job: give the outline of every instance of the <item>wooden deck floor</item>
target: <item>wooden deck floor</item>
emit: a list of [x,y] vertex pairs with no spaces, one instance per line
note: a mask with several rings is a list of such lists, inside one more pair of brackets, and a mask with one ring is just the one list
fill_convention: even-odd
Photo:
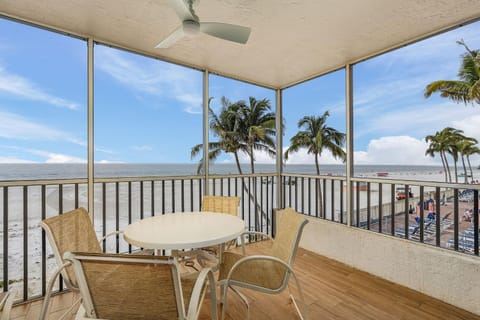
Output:
[[[476,319],[480,320],[480,316],[475,315],[417,292],[381,279],[305,250],[299,249],[295,264],[295,269],[300,279],[306,298],[309,319],[378,320],[382,319],[395,320],[413,319],[432,320],[457,320]],[[243,290],[250,302],[250,319],[280,320],[285,319],[297,319],[293,306],[288,302],[288,292],[273,296],[247,290]],[[68,308],[76,298],[72,292],[54,296],[50,309],[49,319],[58,319]],[[38,319],[42,301],[38,301],[14,307],[12,314],[12,319]],[[235,295],[230,294],[227,315],[227,319],[234,320],[247,318],[246,308]],[[209,319],[209,301],[205,301],[200,319]],[[264,244],[251,246],[249,252],[260,253]],[[66,319],[74,319],[73,315]]]

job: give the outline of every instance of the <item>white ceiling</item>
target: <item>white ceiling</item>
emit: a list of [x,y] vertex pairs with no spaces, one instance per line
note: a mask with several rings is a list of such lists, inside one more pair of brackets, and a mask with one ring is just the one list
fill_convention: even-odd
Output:
[[251,27],[252,31],[248,43],[242,45],[204,35],[182,40],[169,49],[154,49],[155,45],[181,23],[166,0],[0,0],[0,13],[7,16],[46,26],[84,37],[92,37],[97,41],[104,42],[200,69],[274,88],[283,88],[364,58],[436,32],[453,27],[480,17],[480,0],[201,0],[194,7],[201,21],[227,22]]

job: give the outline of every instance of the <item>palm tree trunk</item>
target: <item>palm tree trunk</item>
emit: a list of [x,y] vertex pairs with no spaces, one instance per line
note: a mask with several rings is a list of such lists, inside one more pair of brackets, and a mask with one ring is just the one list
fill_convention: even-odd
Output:
[[253,149],[253,145],[250,145],[250,157],[251,173],[253,174],[255,173],[254,164],[254,158]]
[[458,167],[457,165],[458,161],[458,157],[454,158],[454,169],[455,179],[455,183],[458,183]]
[[[260,225],[261,219],[258,218],[258,214],[260,211],[262,219],[266,221],[268,220],[267,213],[263,211],[261,207],[256,200],[256,185],[254,182],[254,192],[252,193],[248,187],[247,189],[247,185],[245,182],[243,176],[242,179],[243,189],[246,194],[247,194],[249,199],[255,206],[255,225],[256,231],[260,231]],[[243,174],[241,168],[241,166],[239,160],[238,153],[234,151],[234,156],[237,167],[239,174]],[[252,169],[253,167],[253,161],[251,160]],[[253,159],[253,156],[251,156],[251,159]]]
[[468,177],[465,161],[464,156],[465,155],[461,154],[462,163],[464,175],[464,183],[468,183]]
[[448,159],[447,159],[444,151],[442,151],[441,154],[441,156],[443,156],[445,162],[448,175],[449,179],[448,183],[449,182],[452,182],[451,174],[450,169],[448,162]]
[[[324,217],[322,201],[323,199],[323,195],[319,178],[317,178],[316,181],[318,193],[317,204],[318,212],[320,217]],[[318,153],[315,153],[315,163],[317,176],[321,175],[320,174],[319,164],[318,157]]]
[[442,166],[443,166],[445,178],[445,182],[448,182],[448,177],[446,164],[442,154],[441,152],[440,154],[442,162]]
[[234,152],[234,157],[236,162],[237,168],[239,172],[239,174],[242,174],[242,170],[241,167],[239,160],[238,153],[236,152]]
[[471,177],[473,180],[473,172],[472,167],[470,161],[469,155],[467,155],[466,158],[467,158],[467,162],[468,164]]

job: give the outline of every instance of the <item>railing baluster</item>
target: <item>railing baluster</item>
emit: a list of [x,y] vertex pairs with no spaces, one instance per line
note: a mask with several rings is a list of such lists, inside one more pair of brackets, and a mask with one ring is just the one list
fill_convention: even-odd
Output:
[[334,179],[330,180],[331,184],[330,189],[332,190],[330,191],[331,197],[331,221],[335,221],[335,200],[334,183]]
[[479,207],[478,203],[479,199],[478,190],[474,190],[473,202],[473,215],[472,220],[473,218],[474,236],[474,243],[473,241],[474,249],[474,254],[478,256],[479,254]]
[[343,202],[344,200],[344,192],[343,185],[344,187],[343,180],[341,180],[339,181],[340,187],[340,223],[343,224],[344,224],[344,214],[343,216],[344,206]]
[[172,211],[173,213],[176,212],[175,205],[175,181],[173,178],[171,181],[171,187],[172,193],[171,191],[172,203]]
[[144,182],[142,181],[140,181],[140,187],[139,185],[140,191],[139,189],[140,196],[139,196],[140,214],[140,219],[143,219],[144,217]]
[[3,283],[4,291],[9,291],[8,263],[8,259],[9,253],[8,249],[9,237],[8,229],[9,221],[9,208],[8,206],[9,202],[8,191],[9,187],[4,185],[3,190],[3,236],[4,234],[3,243]]
[[[102,184],[102,237],[105,237],[106,233],[106,200],[106,184],[104,181]],[[105,253],[106,251],[106,239],[102,242],[103,250]]]
[[[369,181],[367,184],[367,190],[369,190],[367,194],[367,229],[370,230],[371,214],[371,186]],[[357,190],[359,190],[359,184],[357,184]]]
[[162,185],[161,183],[162,189],[161,191],[162,195],[162,214],[165,214],[165,180],[162,180]]
[[[42,227],[41,231],[42,235],[41,234],[42,240],[42,252],[41,257],[42,271],[42,296],[45,296],[46,290],[46,281],[47,283],[46,277],[47,279],[46,272],[46,236],[45,232]],[[46,186],[42,184],[41,189],[41,218],[42,220],[46,219]],[[5,236],[4,240],[4,242],[6,238]]]
[[[128,224],[131,224],[132,222],[132,183],[130,180],[128,183],[128,205],[127,203],[128,209]],[[128,245],[128,252],[131,253],[132,251],[132,247],[129,243]],[[117,230],[119,230],[118,228]]]
[[151,186],[151,216],[155,216],[155,183],[152,179]]
[[420,205],[419,212],[419,226],[420,242],[424,243],[424,187],[422,186],[420,186],[420,196],[419,201]]
[[[404,200],[404,219],[405,235],[405,239],[408,239],[409,237],[409,223],[408,208],[408,204],[409,200],[407,195]],[[409,189],[408,185],[404,185],[405,189],[405,191],[407,194]],[[422,218],[422,224],[423,222],[423,216]]]
[[381,233],[382,233],[383,215],[383,201],[382,197],[383,193],[383,185],[382,183],[378,183],[379,187],[378,206],[378,232]]
[[455,188],[454,191],[454,250],[457,251],[459,250],[459,212],[458,193],[458,188]]
[[391,221],[390,228],[391,226],[390,234],[393,236],[395,236],[395,216],[396,212],[395,197],[395,184],[392,184],[391,187],[390,197],[391,205],[391,213],[390,211],[391,217]]
[[28,187],[24,185],[23,190],[23,265],[23,301],[26,301],[28,298]]
[[[116,225],[115,230],[119,230],[120,228],[119,224],[120,220],[120,207],[119,202],[120,204],[119,197],[119,182],[116,182],[115,187],[115,198],[116,206],[115,217]],[[116,238],[116,253],[119,253],[119,235],[117,234],[115,238]]]
[[[58,208],[59,214],[62,214],[63,212],[63,185],[61,184],[59,184],[58,188],[58,194],[59,200],[58,198],[59,203],[58,204]],[[59,291],[63,291],[63,279],[61,275],[59,277]]]
[[440,243],[441,237],[441,226],[442,218],[440,212],[440,188],[436,186],[435,191],[435,212],[436,232],[436,246],[440,248],[441,241]]

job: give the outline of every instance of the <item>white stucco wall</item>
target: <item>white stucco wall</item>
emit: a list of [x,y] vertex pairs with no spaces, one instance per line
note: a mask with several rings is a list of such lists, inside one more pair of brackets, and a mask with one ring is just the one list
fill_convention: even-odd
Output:
[[301,247],[396,283],[410,288],[474,313],[480,315],[480,258],[466,255],[435,247],[356,228],[352,228],[340,224],[313,218],[309,218],[309,222],[306,226],[300,243]]

